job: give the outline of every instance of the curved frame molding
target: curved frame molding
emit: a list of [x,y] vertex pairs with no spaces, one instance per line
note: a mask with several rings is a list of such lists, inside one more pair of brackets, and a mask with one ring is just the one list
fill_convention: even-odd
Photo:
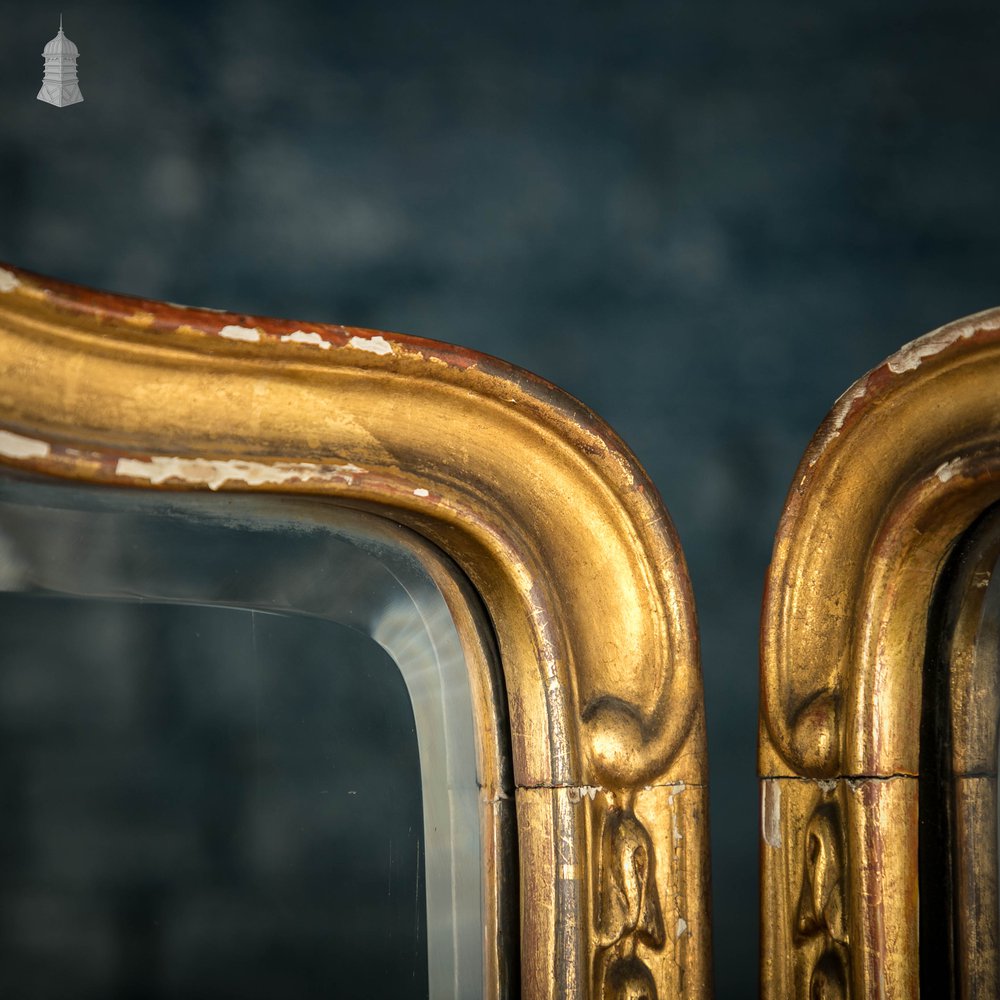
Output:
[[[709,949],[704,727],[693,599],[680,546],[657,492],[628,449],[593,413],[554,386],[493,358],[418,338],[333,326],[248,317],[94,292],[8,267],[0,268],[0,460],[42,474],[143,488],[250,491],[319,496],[391,517],[430,539],[458,563],[480,594],[496,631],[508,701],[519,844],[522,990],[525,997],[616,996],[638,989],[659,997],[708,995]],[[495,733],[486,731],[488,683],[472,676],[484,802],[501,800]],[[487,954],[500,948],[495,913],[486,915]],[[487,996],[502,991],[493,962],[485,984]]]
[[779,527],[765,591],[761,638],[762,905],[764,914],[762,977],[764,997],[805,996],[818,985],[856,996],[917,996],[918,793],[923,669],[927,652],[928,614],[943,567],[955,543],[982,512],[1000,498],[1000,424],[997,417],[997,388],[1000,383],[1000,309],[947,325],[907,345],[844,393],[810,444],[794,480]]

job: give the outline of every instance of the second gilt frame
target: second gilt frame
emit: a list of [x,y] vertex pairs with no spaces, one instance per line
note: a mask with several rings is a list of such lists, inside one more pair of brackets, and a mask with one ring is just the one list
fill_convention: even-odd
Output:
[[[928,692],[924,686],[931,612],[952,550],[976,519],[1000,498],[1000,425],[997,420],[997,387],[1000,383],[1000,310],[992,310],[943,327],[903,348],[845,392],[816,435],[796,475],[777,534],[762,616],[760,764],[762,803],[762,995],[775,1000],[805,996],[916,997],[921,989],[919,952],[921,724]],[[974,690],[973,628],[959,629],[948,666],[952,691]],[[968,872],[973,884],[996,891],[987,870],[996,850],[995,834]],[[961,786],[971,736],[957,735],[952,781]],[[994,719],[991,781],[978,808],[996,814]],[[967,935],[958,945],[985,954]]]

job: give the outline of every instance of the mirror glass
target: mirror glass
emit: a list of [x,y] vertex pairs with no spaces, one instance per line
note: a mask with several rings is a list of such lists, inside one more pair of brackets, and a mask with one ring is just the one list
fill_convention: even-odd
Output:
[[340,979],[367,980],[389,995],[426,994],[426,928],[422,877],[420,775],[410,702],[397,667],[372,640],[332,623],[253,611],[4,594],[0,601],[0,794],[5,820],[0,830],[0,990],[4,996],[45,997],[107,997],[329,997]]
[[0,910],[0,992],[3,996],[124,998],[384,996],[469,996],[482,990],[480,839],[471,700],[460,642],[446,605],[404,530],[373,517],[308,501],[109,490],[7,476],[0,480]]
[[941,568],[928,615],[927,654],[923,672],[919,783],[919,888],[921,996],[995,996],[1000,973],[995,944],[1000,932],[1000,899],[997,780],[997,748],[1000,724],[1000,504],[985,510],[958,539]]

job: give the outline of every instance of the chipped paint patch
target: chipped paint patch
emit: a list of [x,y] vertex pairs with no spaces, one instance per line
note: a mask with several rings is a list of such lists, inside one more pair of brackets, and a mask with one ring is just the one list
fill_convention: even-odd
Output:
[[813,467],[827,447],[832,441],[838,437],[845,422],[855,403],[867,394],[867,379],[862,379],[843,394],[837,401],[830,415],[830,429],[815,451],[814,457],[809,461],[809,468]]
[[566,788],[567,798],[572,803],[580,803],[585,797],[593,801],[602,789],[596,786],[571,786]]
[[137,311],[127,316],[126,321],[135,326],[146,328],[151,327],[155,322],[155,316],[151,313],[143,311]]
[[961,463],[961,459],[954,459],[939,466],[935,471],[936,477],[943,483],[947,482],[959,473]]
[[895,374],[918,369],[924,359],[936,355],[961,339],[967,339],[973,336],[979,327],[975,322],[955,328],[947,328],[927,334],[911,342],[892,355],[886,362],[889,369]]
[[675,934],[675,940],[679,939],[682,935],[688,931],[688,922],[680,915],[677,920]]
[[672,838],[675,844],[679,843],[683,838],[678,821],[678,810],[673,801],[684,792],[686,787],[682,780],[677,785],[672,787],[668,794],[668,807],[671,811],[672,831]]
[[329,350],[332,345],[317,332],[313,331],[307,331],[297,330],[289,334],[280,337],[281,342],[289,342],[313,345],[325,350]]
[[50,445],[46,442],[30,438],[0,429],[0,454],[12,458],[40,458],[48,456],[51,450]]
[[420,497],[425,498],[429,496],[429,490],[422,488],[418,488],[413,490],[413,495]]
[[815,782],[823,792],[828,793],[835,791],[837,787],[838,783],[836,779],[819,779]]
[[977,571],[974,575],[973,581],[973,586],[978,589],[984,589],[988,587],[991,577],[991,570],[986,570],[984,571]]
[[21,285],[20,281],[14,273],[4,268],[0,268],[0,292],[4,293],[8,293],[13,291]]
[[148,459],[118,459],[115,475],[146,480],[156,486],[173,479],[191,484],[204,485],[215,491],[229,481],[249,485],[280,484],[292,481],[340,481],[351,485],[356,475],[364,474],[365,470],[352,464],[326,466],[310,463],[287,464],[283,463],[269,464],[237,460],[214,460],[159,456]]
[[347,342],[347,346],[379,355],[391,354],[393,350],[392,346],[379,334],[370,338],[366,338],[354,336]]
[[761,817],[762,837],[765,843],[772,848],[781,848],[782,844],[780,807],[781,791],[780,780],[766,779],[762,783]]
[[841,396],[836,403],[832,412],[833,426],[834,431],[839,432],[855,402],[863,398],[867,392],[867,379],[862,379]]
[[218,331],[219,335],[227,339],[251,342],[258,342],[260,339],[260,332],[258,329],[234,325],[228,325],[223,327]]

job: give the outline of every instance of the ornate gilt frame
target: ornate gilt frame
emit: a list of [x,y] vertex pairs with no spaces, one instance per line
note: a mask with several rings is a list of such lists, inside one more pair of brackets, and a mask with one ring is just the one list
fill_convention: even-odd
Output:
[[[762,783],[762,995],[767,998],[818,996],[915,997],[919,992],[919,800],[923,682],[931,606],[953,547],[979,515],[1000,498],[1000,442],[996,393],[1000,382],[1000,309],[952,323],[909,344],[843,394],[807,449],[786,502],[767,579],[762,620],[760,763]],[[974,657],[958,655],[951,661],[952,685],[972,691]],[[969,650],[969,628],[956,637],[956,649]],[[956,778],[965,765],[956,758]]]
[[[623,443],[585,407],[543,380],[487,356],[414,337],[221,313],[95,292],[7,267],[0,269],[0,455],[4,464],[42,474],[143,489],[254,491],[316,496],[387,516],[414,529],[448,553],[468,575],[488,610],[498,641],[509,707],[520,887],[520,979],[524,997],[708,996],[709,985],[706,762],[694,607],[680,546],[656,490]],[[502,867],[492,819],[510,805],[499,781],[498,734],[477,726],[486,845],[486,995],[506,995],[496,900]],[[482,651],[470,633],[468,653],[477,723],[493,716]]]

